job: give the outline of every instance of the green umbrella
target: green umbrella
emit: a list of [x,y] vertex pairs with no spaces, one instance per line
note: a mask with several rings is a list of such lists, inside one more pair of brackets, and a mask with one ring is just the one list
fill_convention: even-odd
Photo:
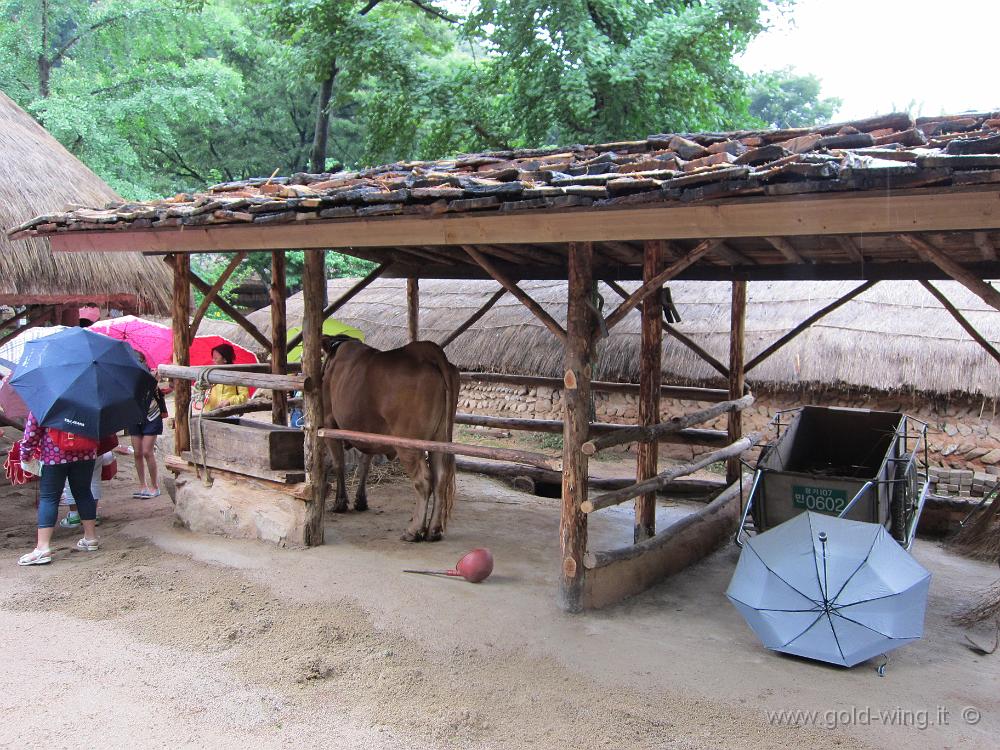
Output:
[[[364,342],[364,333],[360,330],[332,318],[329,318],[324,321],[322,331],[324,335],[334,336],[337,335],[347,335]],[[290,362],[300,362],[302,355],[302,346],[300,344],[288,352],[287,359]],[[299,326],[288,329],[287,336],[289,340],[300,333],[302,329]]]

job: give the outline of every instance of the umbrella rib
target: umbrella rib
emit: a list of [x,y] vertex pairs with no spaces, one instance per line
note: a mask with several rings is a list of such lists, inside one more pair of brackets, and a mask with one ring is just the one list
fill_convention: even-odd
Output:
[[823,613],[821,612],[814,621],[807,626],[803,631],[783,644],[780,648],[785,648],[796,640],[801,637],[815,626],[823,617]]
[[850,617],[847,617],[836,611],[832,614],[835,614],[846,621],[853,623],[874,633],[890,639],[900,639],[871,627]]
[[876,532],[868,551],[864,557],[859,563],[857,567],[847,578],[831,601],[831,603],[836,603],[837,598],[841,595],[848,584],[866,563],[870,557],[879,537],[879,533]]
[[[830,624],[830,628],[842,660],[846,662],[846,658],[840,644],[838,635],[835,628],[834,628],[831,614],[827,611],[826,615]],[[842,618],[846,620],[848,618]]]
[[782,582],[793,591],[814,604],[822,604],[793,586],[790,582],[786,580],[776,571],[767,564],[753,546],[752,541],[747,543],[747,547],[753,552],[763,566],[776,578]]

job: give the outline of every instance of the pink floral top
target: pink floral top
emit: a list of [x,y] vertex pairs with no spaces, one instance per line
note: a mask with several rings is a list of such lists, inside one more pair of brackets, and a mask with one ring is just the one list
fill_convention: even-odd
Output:
[[48,465],[96,459],[97,449],[86,451],[63,451],[53,443],[46,428],[39,425],[34,415],[29,413],[26,423],[23,438],[21,442],[21,457],[38,456],[42,464]]

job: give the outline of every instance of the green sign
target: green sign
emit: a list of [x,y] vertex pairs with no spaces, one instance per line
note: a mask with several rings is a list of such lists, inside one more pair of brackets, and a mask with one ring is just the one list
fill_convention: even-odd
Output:
[[801,509],[836,515],[843,511],[848,502],[847,490],[804,485],[793,485],[793,506]]

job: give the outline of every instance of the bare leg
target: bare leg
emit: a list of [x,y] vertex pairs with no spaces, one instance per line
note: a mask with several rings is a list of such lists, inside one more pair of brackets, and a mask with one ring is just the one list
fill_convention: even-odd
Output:
[[348,501],[346,491],[346,487],[344,463],[344,451],[343,442],[339,440],[324,440],[327,446],[328,454],[332,463],[336,475],[337,485],[334,504],[331,507],[331,511],[337,513],[345,513],[348,509]]
[[366,484],[370,469],[371,464],[374,456],[367,454],[361,454],[361,460],[359,466],[359,476],[357,489],[354,504],[355,511],[366,511],[368,508],[366,488]]
[[399,450],[398,455],[403,468],[411,478],[417,495],[417,501],[414,512],[409,525],[401,537],[405,541],[420,541],[426,538],[432,509],[427,508],[432,493],[431,472],[423,451],[405,450]]
[[155,454],[155,446],[158,435],[144,435],[141,439],[141,443],[143,455],[149,476],[149,489],[154,491],[158,490],[158,469]]
[[148,489],[145,482],[145,473],[143,452],[142,448],[143,442],[143,436],[132,435],[131,439],[134,461],[140,490]]
[[36,549],[43,550],[50,548],[50,541],[54,531],[54,528],[48,527],[50,528],[37,528],[37,540]]

